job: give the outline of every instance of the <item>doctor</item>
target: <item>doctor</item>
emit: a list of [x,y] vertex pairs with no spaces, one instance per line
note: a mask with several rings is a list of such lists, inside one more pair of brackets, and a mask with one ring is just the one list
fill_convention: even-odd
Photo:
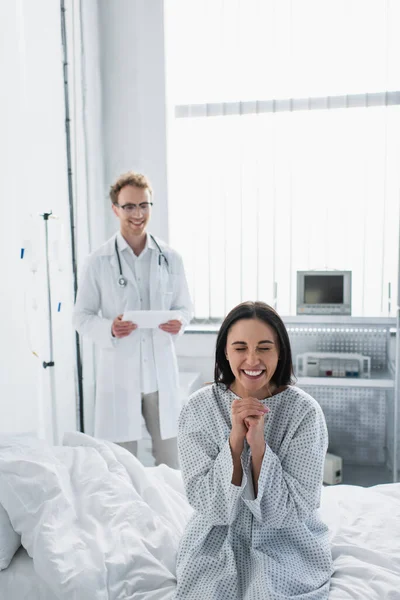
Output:
[[[152,206],[152,189],[146,177],[131,171],[120,176],[110,190],[113,211],[120,223],[120,231],[88,257],[82,273],[74,313],[74,326],[79,333],[93,340],[101,349],[97,379],[95,413],[95,436],[118,443],[137,454],[137,442],[141,437],[142,414],[152,440],[152,451],[156,464],[164,463],[178,469],[176,437],[178,416],[180,412],[179,376],[175,348],[175,338],[191,320],[192,307],[182,261],[177,252],[147,232]],[[182,320],[171,320],[155,329],[141,329],[134,323],[121,320],[126,310],[179,310]]]

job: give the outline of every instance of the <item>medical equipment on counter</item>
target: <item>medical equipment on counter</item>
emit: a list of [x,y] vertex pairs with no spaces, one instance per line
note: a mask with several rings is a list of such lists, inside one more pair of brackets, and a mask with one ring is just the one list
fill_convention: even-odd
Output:
[[[127,283],[127,279],[123,276],[122,268],[119,251],[118,249],[117,238],[115,238],[115,250],[117,257],[119,268],[119,272],[118,283],[120,287],[126,287]],[[159,252],[158,263],[161,268],[161,262],[164,261],[168,272],[169,266],[168,260],[166,257],[161,248],[153,236],[149,234],[151,238],[157,247]]]
[[360,354],[346,353],[307,352],[296,356],[296,375],[299,377],[317,377],[370,378],[371,358]]
[[331,485],[338,484],[342,483],[342,477],[343,465],[342,458],[333,454],[327,453],[325,458],[324,467],[323,479],[323,483]]
[[351,315],[351,271],[297,271],[297,315]]

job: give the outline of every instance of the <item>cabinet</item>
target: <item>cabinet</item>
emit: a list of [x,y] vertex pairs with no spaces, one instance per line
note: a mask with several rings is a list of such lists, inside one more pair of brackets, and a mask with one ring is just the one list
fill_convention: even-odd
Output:
[[309,352],[357,353],[371,357],[371,378],[297,377],[297,385],[309,393],[320,403],[326,418],[330,440],[329,451],[342,457],[345,465],[374,466],[379,470],[389,469],[393,481],[397,481],[397,461],[400,449],[398,441],[398,416],[396,380],[396,318],[335,317],[320,316],[298,316],[283,318],[290,337],[294,366],[297,354]]

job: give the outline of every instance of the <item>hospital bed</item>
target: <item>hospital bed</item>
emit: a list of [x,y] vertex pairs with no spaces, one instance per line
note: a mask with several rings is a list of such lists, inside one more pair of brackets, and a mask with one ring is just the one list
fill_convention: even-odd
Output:
[[[0,600],[118,600],[122,599],[173,600],[175,585],[175,559],[180,537],[192,512],[185,498],[180,473],[165,466],[146,468],[125,450],[111,443],[101,442],[83,434],[73,433],[66,436],[63,447],[49,447],[43,442],[25,439],[16,446],[0,445],[0,502],[6,509],[15,528],[22,533],[22,546],[17,550],[8,567],[0,572]],[[331,584],[330,600],[400,600],[400,484],[387,484],[368,488],[344,485],[323,487],[320,514],[330,529],[334,566],[334,573]]]

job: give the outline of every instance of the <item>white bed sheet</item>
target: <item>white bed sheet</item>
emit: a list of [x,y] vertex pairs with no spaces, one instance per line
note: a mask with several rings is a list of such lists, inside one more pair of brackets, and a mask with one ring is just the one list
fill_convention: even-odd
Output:
[[[400,484],[390,484],[367,488],[343,485],[323,488],[320,514],[330,527],[335,572],[331,584],[330,600],[400,600]],[[115,447],[114,457],[106,457],[113,472],[125,485],[125,493],[128,494],[127,479],[120,468],[124,465],[129,475],[128,479],[134,490],[133,496],[141,505],[141,516],[146,516],[149,532],[154,532],[152,515],[159,516],[164,524],[159,536],[152,538],[158,547],[148,547],[153,556],[159,556],[168,563],[176,551],[177,539],[191,513],[183,498],[183,487],[179,472],[164,466],[144,469],[132,456],[119,447]],[[51,573],[54,566],[50,566],[49,573],[53,591],[34,570],[34,563],[22,547],[16,554],[10,566],[0,573],[0,600],[55,600],[73,597],[68,594],[58,593],[62,587],[62,582],[54,582],[55,572]],[[89,600],[103,599],[112,600],[172,600],[173,594],[173,567],[168,590],[156,592],[152,586],[146,584],[149,574],[144,572],[140,586],[135,585],[128,596],[116,588],[93,590]],[[88,454],[81,466],[95,464],[97,442],[81,434],[74,434],[70,440],[71,444],[88,445]],[[47,552],[47,560],[52,557],[49,553],[51,539],[39,533],[40,546],[30,548],[31,554]],[[124,567],[126,575],[138,581],[140,566],[137,562],[138,569]],[[68,458],[72,450],[66,449],[64,458],[70,472],[80,466],[71,462]],[[104,544],[107,560],[113,557],[99,530],[99,547]],[[143,532],[137,543],[143,544],[144,524],[135,523]],[[140,547],[131,549],[137,561]],[[54,554],[57,560],[64,560],[63,554]],[[3,481],[6,467],[10,470],[11,461],[3,468]],[[134,522],[126,522],[128,530]],[[37,555],[36,560],[40,566],[41,557]],[[64,452],[57,451],[58,460]],[[110,494],[110,487],[104,490]],[[104,470],[103,477],[109,474]],[[81,474],[85,477],[85,469]],[[77,461],[76,449],[74,455]]]
[[332,531],[332,550],[335,571],[331,584],[330,600],[400,600],[400,483],[375,486],[370,488],[342,485],[323,489],[321,512],[322,516]]
[[58,600],[54,594],[35,572],[32,559],[28,555],[24,548],[20,547],[8,568],[0,572],[0,600]]

